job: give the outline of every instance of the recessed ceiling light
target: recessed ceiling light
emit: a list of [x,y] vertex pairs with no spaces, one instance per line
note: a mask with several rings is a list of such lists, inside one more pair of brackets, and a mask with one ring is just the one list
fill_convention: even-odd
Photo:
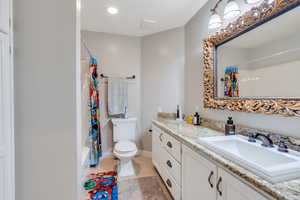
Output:
[[157,23],[155,20],[148,19],[144,19],[143,22],[148,23],[154,24]]
[[107,10],[108,13],[113,15],[118,14],[119,10],[115,7],[108,7]]

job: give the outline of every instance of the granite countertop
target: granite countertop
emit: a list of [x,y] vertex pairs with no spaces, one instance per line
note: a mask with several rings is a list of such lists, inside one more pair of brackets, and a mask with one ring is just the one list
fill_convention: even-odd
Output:
[[277,200],[300,200],[300,179],[293,180],[279,183],[273,184],[254,174],[248,170],[240,166],[216,153],[210,150],[204,146],[197,143],[197,138],[199,137],[220,136],[225,134],[202,126],[197,127],[184,122],[180,123],[174,120],[162,119],[153,120],[153,124],[154,124],[168,133],[187,146],[194,150],[194,151],[205,155],[215,162],[219,165],[235,174],[241,178],[246,182],[254,186],[258,189],[264,192],[272,197]]

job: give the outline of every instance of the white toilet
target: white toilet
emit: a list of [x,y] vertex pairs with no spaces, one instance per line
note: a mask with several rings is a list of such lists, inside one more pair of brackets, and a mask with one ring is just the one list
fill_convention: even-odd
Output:
[[118,176],[130,176],[135,175],[134,167],[132,162],[132,158],[137,154],[138,150],[136,145],[134,142],[136,138],[136,125],[137,119],[135,118],[121,119],[123,118],[114,118],[113,120],[112,118],[113,128],[113,141],[117,144],[115,144],[113,152],[116,157],[119,158],[120,162],[118,168]]

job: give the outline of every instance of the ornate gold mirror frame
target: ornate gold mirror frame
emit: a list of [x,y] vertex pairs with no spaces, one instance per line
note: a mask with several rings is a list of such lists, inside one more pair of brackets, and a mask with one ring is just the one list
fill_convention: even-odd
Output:
[[221,98],[216,98],[216,88],[214,68],[215,66],[215,56],[216,46],[240,35],[266,22],[299,5],[300,4],[300,0],[274,0],[270,5],[266,1],[259,6],[252,9],[220,31],[214,35],[204,40],[204,108],[221,109],[227,109],[233,111],[254,113],[275,114],[279,114],[285,116],[295,116],[300,117],[300,98]]

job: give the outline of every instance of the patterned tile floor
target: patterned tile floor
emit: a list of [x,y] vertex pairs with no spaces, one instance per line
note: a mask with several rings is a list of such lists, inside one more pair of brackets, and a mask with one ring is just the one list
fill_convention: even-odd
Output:
[[[161,179],[156,171],[153,166],[151,158],[146,157],[142,156],[138,156],[134,158],[134,163],[136,172],[136,176],[126,177],[118,177],[119,195],[119,200],[172,200],[172,199]],[[98,167],[93,169],[89,169],[89,173],[94,172],[109,171],[116,170],[118,162],[118,160],[113,158],[104,158]]]

